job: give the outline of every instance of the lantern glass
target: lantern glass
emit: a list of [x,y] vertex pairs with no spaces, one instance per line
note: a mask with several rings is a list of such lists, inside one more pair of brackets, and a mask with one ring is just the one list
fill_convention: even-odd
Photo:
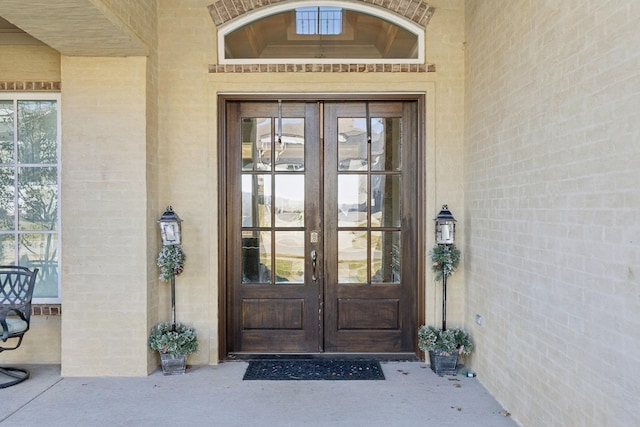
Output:
[[451,221],[445,221],[436,223],[436,244],[453,244],[455,241],[455,224]]
[[442,209],[435,219],[435,235],[437,244],[454,244],[455,240],[455,224],[456,220],[448,209],[447,205],[443,205]]
[[170,205],[163,214],[158,222],[161,230],[162,241],[164,246],[181,244],[181,224],[182,220],[174,213]]

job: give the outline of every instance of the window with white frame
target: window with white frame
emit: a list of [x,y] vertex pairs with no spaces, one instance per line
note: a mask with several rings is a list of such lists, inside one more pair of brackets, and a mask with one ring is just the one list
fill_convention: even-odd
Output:
[[261,8],[256,12],[242,16],[221,26],[218,31],[218,45],[219,63],[241,64],[246,63],[373,63],[424,63],[425,32],[422,27],[389,11],[357,2],[333,1],[310,5],[310,1],[279,2],[274,6]]
[[40,269],[34,293],[34,303],[60,302],[59,256],[60,238],[59,204],[60,193],[60,94],[0,93],[0,264],[16,264],[26,267]]

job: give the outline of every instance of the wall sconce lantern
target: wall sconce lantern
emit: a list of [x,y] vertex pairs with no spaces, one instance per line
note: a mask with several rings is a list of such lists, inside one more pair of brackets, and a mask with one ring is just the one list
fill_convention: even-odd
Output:
[[160,226],[163,246],[173,245],[177,245],[181,244],[181,223],[182,221],[177,214],[173,211],[171,206],[168,206],[166,210],[158,221]]
[[452,214],[448,209],[448,206],[445,204],[435,219],[435,235],[437,244],[454,244],[455,240],[455,223],[456,221]]

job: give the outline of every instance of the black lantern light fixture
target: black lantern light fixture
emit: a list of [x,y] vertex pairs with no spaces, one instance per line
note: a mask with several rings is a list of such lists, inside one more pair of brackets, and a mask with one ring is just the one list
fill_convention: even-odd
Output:
[[[163,246],[174,246],[181,251],[180,247],[181,241],[181,224],[182,220],[179,217],[173,210],[171,206],[168,206],[158,221],[161,232]],[[175,292],[175,271],[171,276],[170,280],[171,284],[171,318],[172,330],[176,331],[176,315]]]
[[[448,253],[453,250],[457,250],[454,245],[455,241],[455,219],[449,210],[447,205],[444,204],[435,219],[435,237],[437,245],[444,245]],[[443,290],[442,297],[442,331],[446,330],[446,309],[447,287],[447,279],[448,273],[443,270],[442,279]]]
[[455,223],[456,221],[452,214],[449,210],[447,205],[445,203],[435,219],[435,236],[437,244],[444,244],[446,245],[455,243]]
[[177,214],[173,211],[171,206],[168,206],[166,210],[158,221],[161,231],[163,246],[173,245],[177,245],[181,244],[181,223],[182,221]]

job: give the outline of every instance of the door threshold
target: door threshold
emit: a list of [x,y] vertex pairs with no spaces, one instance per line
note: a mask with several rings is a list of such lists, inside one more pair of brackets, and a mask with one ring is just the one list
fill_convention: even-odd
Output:
[[322,359],[345,360],[367,360],[390,361],[418,361],[421,359],[414,353],[267,353],[248,353],[241,352],[229,354],[224,360],[228,361],[235,360],[269,360],[286,359],[307,360]]

